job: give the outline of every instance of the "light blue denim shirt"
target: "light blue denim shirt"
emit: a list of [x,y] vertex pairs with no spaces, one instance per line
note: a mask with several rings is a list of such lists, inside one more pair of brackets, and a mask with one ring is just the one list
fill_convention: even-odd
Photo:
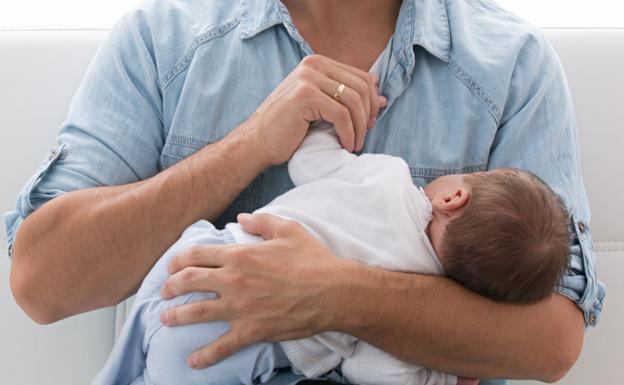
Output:
[[[580,169],[579,146],[571,98],[560,61],[540,31],[487,0],[405,0],[401,8],[387,61],[383,66],[381,91],[389,100],[374,129],[367,136],[364,151],[390,154],[404,158],[410,166],[415,184],[422,186],[441,175],[507,167],[529,170],[541,177],[562,198],[570,211],[572,232],[571,267],[558,291],[576,302],[583,312],[587,326],[597,323],[606,290],[597,279],[589,224],[590,214]],[[72,102],[67,119],[58,136],[59,147],[47,157],[19,195],[15,211],[5,214],[9,247],[22,220],[47,201],[69,191],[97,186],[125,184],[145,179],[191,155],[205,145],[219,140],[247,118],[312,48],[299,35],[284,4],[276,0],[209,1],[203,0],[153,0],[138,7],[117,23],[96,56]],[[234,220],[236,212],[251,212],[293,187],[284,165],[265,170],[235,201],[217,221],[217,227]]]

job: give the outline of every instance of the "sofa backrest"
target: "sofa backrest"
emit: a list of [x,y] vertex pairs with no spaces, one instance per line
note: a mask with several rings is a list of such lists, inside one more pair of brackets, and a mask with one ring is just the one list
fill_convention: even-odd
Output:
[[[596,383],[613,384],[621,382],[618,367],[624,355],[624,335],[620,320],[624,318],[624,282],[617,274],[624,271],[624,205],[619,202],[620,192],[624,190],[624,179],[619,167],[624,161],[624,79],[621,72],[624,67],[624,29],[591,30],[585,29],[553,29],[545,31],[560,55],[567,73],[576,108],[579,126],[584,176],[592,210],[591,228],[597,253],[599,278],[608,285],[609,291],[601,321],[597,328],[588,330],[582,357],[573,370],[561,383],[571,385]],[[0,142],[2,146],[0,153],[0,213],[12,209],[18,191],[55,143],[56,132],[64,120],[69,102],[90,60],[106,33],[102,31],[42,31],[38,32],[0,32]],[[0,291],[0,308],[4,315],[0,332],[0,382],[9,384],[86,384],[103,364],[113,342],[116,324],[123,320],[123,305],[74,317],[51,326],[41,327],[29,320],[14,303],[7,282]],[[4,247],[0,252],[0,275],[8,277],[10,264]]]

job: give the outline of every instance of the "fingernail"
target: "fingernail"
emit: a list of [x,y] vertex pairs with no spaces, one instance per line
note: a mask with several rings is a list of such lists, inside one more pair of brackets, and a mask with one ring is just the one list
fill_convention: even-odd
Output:
[[387,103],[387,99],[383,96],[379,96],[379,102],[383,105],[385,106]]
[[362,150],[364,141],[364,138],[360,138],[362,139],[359,139],[357,149],[358,152]]
[[168,313],[168,311],[165,311],[161,313],[160,319],[162,324],[164,325],[168,325],[169,318]]
[[251,218],[252,215],[247,213],[241,213],[239,214],[238,214],[237,218],[240,222],[241,219],[244,220]]
[[193,369],[197,369],[199,368],[199,364],[197,360],[194,356],[190,356],[188,360],[188,362],[189,366]]

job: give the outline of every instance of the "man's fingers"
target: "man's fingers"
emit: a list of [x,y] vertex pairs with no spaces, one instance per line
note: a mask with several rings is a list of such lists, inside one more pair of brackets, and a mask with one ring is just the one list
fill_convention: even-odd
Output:
[[[366,135],[368,122],[368,116],[365,111],[363,102],[360,95],[354,90],[346,86],[340,99],[337,103],[341,103],[347,107],[351,115],[351,120],[353,128],[353,151],[359,151]],[[337,83],[336,88],[339,87]],[[338,132],[338,126],[336,126],[337,130]],[[342,136],[344,137],[344,131]]]
[[[313,69],[322,73],[327,77],[335,81],[339,84],[344,84],[349,88],[358,93],[363,104],[365,117],[363,121],[367,122],[371,113],[370,109],[371,103],[370,96],[371,94],[369,90],[370,85],[366,76],[366,73],[348,65],[344,65],[327,57],[319,55],[310,55],[303,59],[302,63],[305,67]],[[324,90],[329,96],[333,96],[336,90],[336,87],[330,90]]]
[[368,86],[369,98],[370,104],[370,113],[367,120],[371,121],[377,117],[379,112],[380,107],[379,103],[377,85],[378,78],[376,74],[371,74],[354,67],[329,59],[337,66],[343,69],[352,73],[357,76],[365,82]]
[[162,312],[160,318],[162,324],[168,326],[173,326],[193,324],[227,319],[229,314],[224,310],[222,302],[218,299],[208,300],[197,301],[167,309]]
[[371,129],[375,126],[380,109],[387,107],[387,99],[379,93],[379,76],[375,73],[370,73],[371,80],[375,85],[374,90],[372,87],[371,90],[372,94],[371,99],[372,103],[371,112],[371,118],[369,122],[369,129]]
[[217,276],[215,273],[215,269],[200,267],[188,266],[170,276],[161,288],[161,297],[164,299],[168,299],[194,291],[199,292],[218,291],[217,282]]
[[197,350],[190,355],[187,360],[189,367],[196,369],[201,369],[214,364],[230,356],[248,344],[252,343],[252,341],[244,341],[236,330],[233,329],[214,341],[209,345]]
[[[365,80],[339,67],[332,65],[327,65],[326,74],[329,78],[337,82],[337,85],[341,84],[345,84],[346,87],[354,91],[357,95],[362,104],[364,115],[364,123],[368,121],[371,114],[371,99],[370,84]],[[333,96],[334,90],[329,96]]]
[[[340,124],[345,129],[349,129],[354,131],[354,150],[358,150],[357,145],[364,138],[367,128],[370,104],[368,97],[368,92],[367,85],[357,77],[345,72],[342,79],[334,79],[319,73],[315,80],[327,98],[322,98],[319,102],[320,114],[328,121],[334,124],[338,128]],[[338,101],[333,97],[342,83],[345,87]],[[345,115],[342,106],[346,107],[350,116],[350,120],[345,119]],[[345,80],[345,78],[355,78],[351,81]],[[367,100],[362,100],[364,95]],[[343,71],[338,69],[334,68],[334,70]]]
[[[318,100],[318,107],[322,119],[333,124],[339,137],[340,145],[346,150],[350,152],[354,152],[356,144],[355,141],[358,130],[353,122],[349,109],[342,104],[335,101],[334,98],[323,93],[323,97]],[[359,131],[365,130],[365,122],[363,121],[359,126]]]
[[248,233],[261,236],[265,240],[272,240],[301,226],[297,222],[280,218],[270,214],[239,214],[237,217],[238,222],[243,228]]
[[172,258],[168,265],[168,271],[170,274],[174,274],[189,266],[206,267],[222,267],[227,260],[226,251],[235,245],[197,245],[180,252]]

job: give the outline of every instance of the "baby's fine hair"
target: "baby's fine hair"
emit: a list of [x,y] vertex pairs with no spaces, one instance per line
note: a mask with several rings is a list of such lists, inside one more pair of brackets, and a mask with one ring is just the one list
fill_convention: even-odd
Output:
[[468,174],[464,179],[471,191],[470,197],[461,214],[447,225],[442,244],[446,275],[467,288],[497,301],[536,302],[550,295],[568,267],[570,250],[569,217],[563,203],[543,181],[533,174],[515,169],[499,169],[484,173]]

